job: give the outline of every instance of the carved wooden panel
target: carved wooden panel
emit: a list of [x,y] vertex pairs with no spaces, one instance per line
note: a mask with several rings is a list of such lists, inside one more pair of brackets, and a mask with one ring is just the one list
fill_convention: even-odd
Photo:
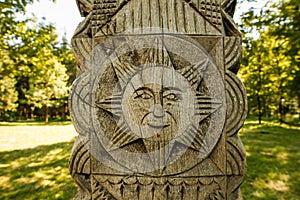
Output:
[[79,188],[75,199],[218,199],[241,199],[239,188],[244,179],[246,171],[245,153],[242,143],[237,134],[245,119],[247,111],[247,105],[245,89],[242,83],[236,75],[241,57],[241,40],[240,35],[231,17],[236,0],[93,0],[78,0],[78,6],[85,19],[78,27],[72,40],[73,49],[80,72],[73,85],[70,97],[71,116],[75,127],[79,135],[72,151],[70,162],[70,171]]

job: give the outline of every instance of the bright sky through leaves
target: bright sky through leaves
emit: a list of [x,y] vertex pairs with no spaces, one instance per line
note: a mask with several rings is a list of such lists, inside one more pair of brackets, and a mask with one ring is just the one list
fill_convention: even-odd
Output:
[[[44,1],[37,2],[32,5],[28,6],[27,9],[28,15],[32,15],[29,13],[34,13],[38,18],[40,22],[45,18],[46,22],[53,22],[61,39],[65,31],[69,42],[78,24],[83,20],[80,16],[75,0],[59,0],[55,3],[46,0],[42,0]],[[240,20],[240,15],[244,12],[248,11],[249,7],[261,7],[264,5],[264,1],[261,1],[258,3],[253,2],[251,3],[243,2],[245,3],[239,3],[236,10],[235,18],[236,22]]]
[[77,5],[75,0],[59,0],[55,3],[51,2],[47,0],[43,0],[39,2],[35,2],[33,5],[29,5],[27,8],[27,12],[29,16],[33,13],[37,17],[39,21],[42,21],[44,16],[46,23],[51,22],[55,25],[57,32],[61,38],[64,34],[66,31],[68,41],[70,42],[70,40],[73,35],[75,30],[78,25],[83,19],[80,15]]

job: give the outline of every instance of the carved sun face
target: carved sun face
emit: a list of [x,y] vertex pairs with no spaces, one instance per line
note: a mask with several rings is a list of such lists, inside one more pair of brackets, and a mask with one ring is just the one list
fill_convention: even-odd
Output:
[[[195,93],[185,78],[173,69],[160,66],[149,67],[136,74],[129,82],[125,88],[122,103],[122,108],[124,115],[124,119],[135,136],[151,141],[156,141],[167,142],[175,138],[178,133],[182,133],[192,121],[192,117],[195,110],[194,105],[195,96]],[[149,76],[150,73],[154,76]]]
[[[95,59],[91,60],[93,72],[91,79],[93,92],[90,100],[92,107],[92,145],[98,145],[101,151],[94,149],[93,155],[104,163],[110,163],[118,168],[123,167],[132,171],[154,174],[161,169],[160,174],[172,174],[174,169],[180,166],[184,169],[189,169],[207,157],[219,140],[224,122],[225,105],[221,88],[225,86],[218,67],[204,49],[188,39],[166,35],[160,36],[148,35],[138,38],[129,36],[123,39],[119,38],[95,51]],[[187,164],[185,157],[190,159]],[[117,45],[108,49],[113,44]],[[174,45],[175,41],[179,45]]]
[[97,104],[100,108],[104,109],[116,116],[117,126],[111,140],[112,145],[110,150],[121,148],[132,143],[141,138],[147,150],[154,149],[153,145],[156,146],[178,142],[188,147],[199,150],[203,142],[204,135],[199,128],[199,124],[220,106],[221,102],[214,102],[212,98],[204,95],[197,91],[197,85],[200,81],[199,68],[206,68],[209,64],[208,59],[200,62],[198,66],[191,66],[177,70],[171,65],[166,66],[153,64],[148,64],[141,66],[135,66],[128,63],[114,63],[113,66],[119,79],[120,84],[122,91],[104,99],[100,100]]

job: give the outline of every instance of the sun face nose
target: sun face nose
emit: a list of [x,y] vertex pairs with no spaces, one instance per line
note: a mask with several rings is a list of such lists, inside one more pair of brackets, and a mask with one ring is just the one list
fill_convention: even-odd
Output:
[[155,104],[153,107],[153,108],[152,112],[154,117],[157,118],[163,118],[165,115],[165,110],[162,105],[158,104]]

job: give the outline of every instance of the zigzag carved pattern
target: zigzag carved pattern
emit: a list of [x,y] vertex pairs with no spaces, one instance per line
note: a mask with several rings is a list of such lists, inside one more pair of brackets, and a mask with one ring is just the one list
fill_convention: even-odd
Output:
[[[217,26],[223,25],[222,24],[221,8],[219,2],[219,0],[192,0],[193,6],[195,6],[203,15],[209,21],[213,24]],[[186,2],[190,2],[190,0],[185,0]]]
[[95,200],[117,200],[100,184],[93,176],[92,181],[92,189],[93,187],[92,195],[92,199]]
[[107,23],[117,10],[117,6],[118,0],[95,0],[93,7],[93,15],[91,20],[92,28],[92,33],[95,34],[101,26]]
[[141,177],[141,180],[137,177],[132,177],[128,178],[120,176],[113,176],[99,175],[94,177],[97,183],[94,185],[102,191],[98,193],[107,194],[107,191],[112,194],[118,199],[130,199],[134,200],[155,199],[180,199],[184,200],[197,199],[210,199],[219,200],[224,199],[225,194],[223,186],[225,179],[224,177],[220,177],[186,178],[169,178],[171,179],[163,178],[159,178]]

